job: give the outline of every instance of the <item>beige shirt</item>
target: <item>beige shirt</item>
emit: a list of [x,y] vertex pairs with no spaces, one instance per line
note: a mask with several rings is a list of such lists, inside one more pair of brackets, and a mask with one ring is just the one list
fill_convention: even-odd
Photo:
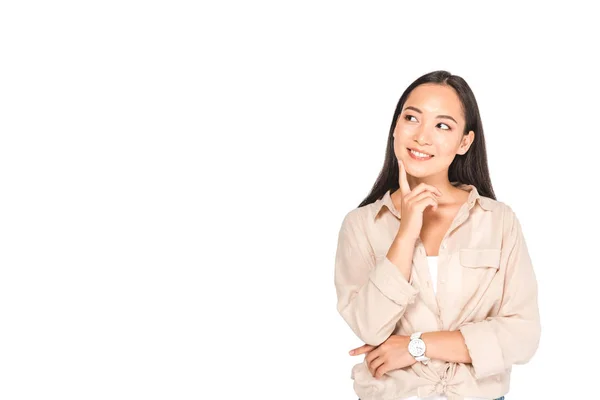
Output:
[[355,392],[361,400],[392,400],[413,396],[426,397],[433,394],[445,394],[451,400],[467,397],[496,398],[508,393],[512,365],[526,363],[536,353],[541,333],[536,279],[519,220],[509,205],[478,194],[476,186],[452,183],[469,192],[468,201],[462,205],[443,239],[439,250],[437,283],[431,281],[424,246],[420,238],[415,244],[410,282],[387,257],[387,252],[399,228],[401,221],[400,211],[395,208],[389,190],[381,199],[347,213],[340,228],[335,261],[334,279],[337,295],[337,310],[362,342],[378,347],[392,334],[408,336],[417,331],[461,331],[472,360],[471,364],[453,363],[433,359],[426,365],[418,362],[408,367],[391,371],[378,380],[372,376],[365,361],[353,366],[351,375]]

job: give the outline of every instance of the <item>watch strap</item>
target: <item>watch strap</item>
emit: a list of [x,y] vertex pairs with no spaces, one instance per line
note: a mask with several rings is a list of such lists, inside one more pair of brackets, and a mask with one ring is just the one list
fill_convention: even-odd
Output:
[[431,358],[429,358],[425,356],[418,356],[414,358],[416,359],[416,360],[421,362],[426,365],[430,359]]
[[[417,361],[421,362],[426,365],[430,359],[430,358],[427,357],[423,355],[422,356],[418,356],[414,357]],[[422,332],[414,332],[410,337],[411,340],[421,339]]]

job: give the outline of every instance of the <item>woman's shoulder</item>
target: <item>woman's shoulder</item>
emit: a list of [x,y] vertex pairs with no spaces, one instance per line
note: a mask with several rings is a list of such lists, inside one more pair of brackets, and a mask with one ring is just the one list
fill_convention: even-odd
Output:
[[357,229],[364,230],[373,224],[383,205],[382,198],[371,203],[351,209],[345,213],[342,222],[342,228],[351,229]]
[[496,213],[501,216],[507,216],[511,217],[514,212],[511,206],[504,201],[498,200],[486,196],[480,195],[480,203],[483,208],[490,211]]
[[342,223],[342,228],[349,228],[364,227],[368,220],[368,215],[370,215],[373,203],[358,207],[354,208],[346,212],[343,218]]
[[492,211],[492,217],[489,221],[502,229],[504,236],[509,236],[515,233],[515,227],[520,224],[517,214],[512,206],[505,201],[496,200],[482,195],[480,199],[482,207]]

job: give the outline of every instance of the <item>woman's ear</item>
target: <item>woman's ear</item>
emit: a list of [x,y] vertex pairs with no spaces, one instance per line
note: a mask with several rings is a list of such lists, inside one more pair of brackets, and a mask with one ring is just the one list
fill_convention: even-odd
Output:
[[457,154],[462,155],[464,155],[469,149],[474,140],[475,136],[475,132],[471,130],[467,135],[463,135],[461,139],[461,144],[457,153]]

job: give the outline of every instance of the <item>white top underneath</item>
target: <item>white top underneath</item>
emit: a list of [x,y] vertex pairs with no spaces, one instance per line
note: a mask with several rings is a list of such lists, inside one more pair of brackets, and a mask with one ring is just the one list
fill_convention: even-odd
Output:
[[[429,269],[432,280],[432,286],[435,293],[437,290],[438,262],[438,256],[427,256],[428,266],[429,264]],[[447,397],[444,395],[434,395],[424,398],[420,398],[415,396],[408,398],[403,399],[405,400],[447,400]],[[465,397],[464,400],[489,400],[487,399],[478,398],[472,397]]]
[[427,260],[429,265],[429,269],[432,280],[432,286],[435,293],[437,290],[437,286],[438,264],[438,256],[427,256]]

